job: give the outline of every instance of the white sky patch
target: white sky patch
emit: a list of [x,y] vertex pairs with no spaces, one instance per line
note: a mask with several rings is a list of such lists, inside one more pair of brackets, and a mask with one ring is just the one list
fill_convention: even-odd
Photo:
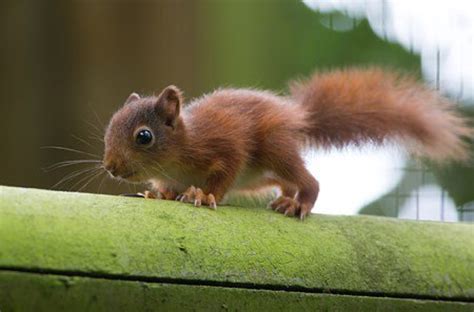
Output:
[[363,149],[357,148],[348,148],[342,151],[336,150],[330,151],[308,152],[305,156],[308,168],[320,183],[320,194],[312,212],[315,213],[355,215],[363,207],[392,189],[399,183],[403,173],[400,169],[405,164],[405,159],[401,152],[394,148],[377,148],[369,146]]
[[[396,0],[302,0],[306,5],[323,13],[341,12],[352,18],[367,18],[372,28],[377,35],[390,41],[399,43],[407,49],[421,56],[423,76],[434,87],[439,86],[440,90],[456,99],[461,99],[467,102],[474,102],[474,0],[434,0],[430,1]],[[348,23],[339,16],[330,22],[334,30],[344,31],[349,30],[348,25],[354,25],[354,23]],[[327,22],[323,20],[323,24],[327,26]]]

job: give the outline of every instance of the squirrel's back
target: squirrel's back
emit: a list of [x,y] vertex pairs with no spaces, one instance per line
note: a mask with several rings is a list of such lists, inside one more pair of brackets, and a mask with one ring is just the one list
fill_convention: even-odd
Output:
[[219,141],[228,148],[244,149],[255,158],[261,157],[256,154],[265,149],[268,145],[285,144],[285,142],[275,142],[274,140],[279,137],[283,140],[303,140],[303,134],[300,130],[304,128],[304,112],[289,98],[279,96],[271,92],[248,89],[235,89],[227,88],[217,90],[193,101],[185,107],[183,117],[190,134],[202,136],[208,145],[211,140],[215,145]]

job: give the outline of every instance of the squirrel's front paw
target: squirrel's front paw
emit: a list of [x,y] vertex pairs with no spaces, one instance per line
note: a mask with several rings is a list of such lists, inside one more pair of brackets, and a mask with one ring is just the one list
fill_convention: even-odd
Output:
[[144,198],[151,199],[157,199],[158,197],[156,193],[151,191],[146,190],[144,193]]
[[214,195],[210,193],[206,195],[202,190],[202,189],[191,186],[184,193],[180,194],[176,197],[176,200],[179,201],[189,203],[193,203],[195,207],[199,207],[203,204],[209,206],[210,208],[215,210],[217,207],[216,201]]
[[308,205],[301,204],[296,200],[290,197],[280,196],[269,204],[270,208],[287,216],[294,216],[298,217],[302,220],[308,215],[311,209],[308,209]]

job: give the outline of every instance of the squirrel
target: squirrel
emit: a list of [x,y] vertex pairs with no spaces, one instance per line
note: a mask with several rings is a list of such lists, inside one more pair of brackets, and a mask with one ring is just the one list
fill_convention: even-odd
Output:
[[378,68],[353,68],[313,74],[308,80],[290,82],[290,93],[282,97],[272,92],[249,89],[222,88],[196,99],[184,107],[182,92],[173,85],[167,87],[157,96],[140,97],[137,93],[132,93],[121,108],[113,115],[105,131],[103,167],[114,177],[134,183],[149,182],[155,191],[147,191],[144,196],[192,203],[196,206],[206,205],[214,209],[229,191],[254,190],[270,186],[279,186],[282,195],[269,204],[272,209],[285,215],[306,218],[318,198],[319,183],[307,170],[300,153],[306,148],[341,148],[351,145],[395,143],[410,154],[438,162],[470,159],[465,140],[473,137],[474,131],[448,100],[410,76]]

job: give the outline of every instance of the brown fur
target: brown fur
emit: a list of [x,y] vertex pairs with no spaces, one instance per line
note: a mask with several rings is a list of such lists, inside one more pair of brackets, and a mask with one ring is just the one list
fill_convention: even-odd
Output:
[[369,142],[380,144],[390,140],[396,142],[413,154],[437,161],[452,160],[465,160],[469,157],[463,138],[473,137],[473,129],[467,126],[466,121],[456,113],[454,105],[434,91],[418,83],[411,77],[375,68],[367,70],[356,69],[335,71],[324,74],[316,74],[309,81],[292,83],[291,91],[294,97],[307,111],[308,126],[305,130],[312,144],[319,147],[342,147],[349,144],[360,145]]
[[[285,214],[303,217],[309,213],[315,202],[319,191],[318,183],[305,167],[299,152],[307,145],[325,148],[372,142],[379,144],[389,140],[395,140],[412,153],[436,160],[464,159],[468,156],[461,138],[473,135],[472,129],[455,113],[451,104],[434,92],[406,77],[376,69],[362,70],[356,69],[317,74],[307,81],[292,83],[292,97],[281,97],[266,91],[238,89],[221,89],[193,101],[182,110],[182,93],[174,86],[167,87],[160,95],[142,98],[131,96],[124,107],[113,116],[105,135],[104,167],[115,175],[133,182],[151,181],[166,199],[189,193],[189,186],[194,185],[207,196],[213,194],[218,203],[229,190],[253,190],[270,185],[280,185],[284,195],[272,203],[272,208]],[[146,127],[154,133],[154,143],[148,147],[136,146],[134,135],[139,127]]]

